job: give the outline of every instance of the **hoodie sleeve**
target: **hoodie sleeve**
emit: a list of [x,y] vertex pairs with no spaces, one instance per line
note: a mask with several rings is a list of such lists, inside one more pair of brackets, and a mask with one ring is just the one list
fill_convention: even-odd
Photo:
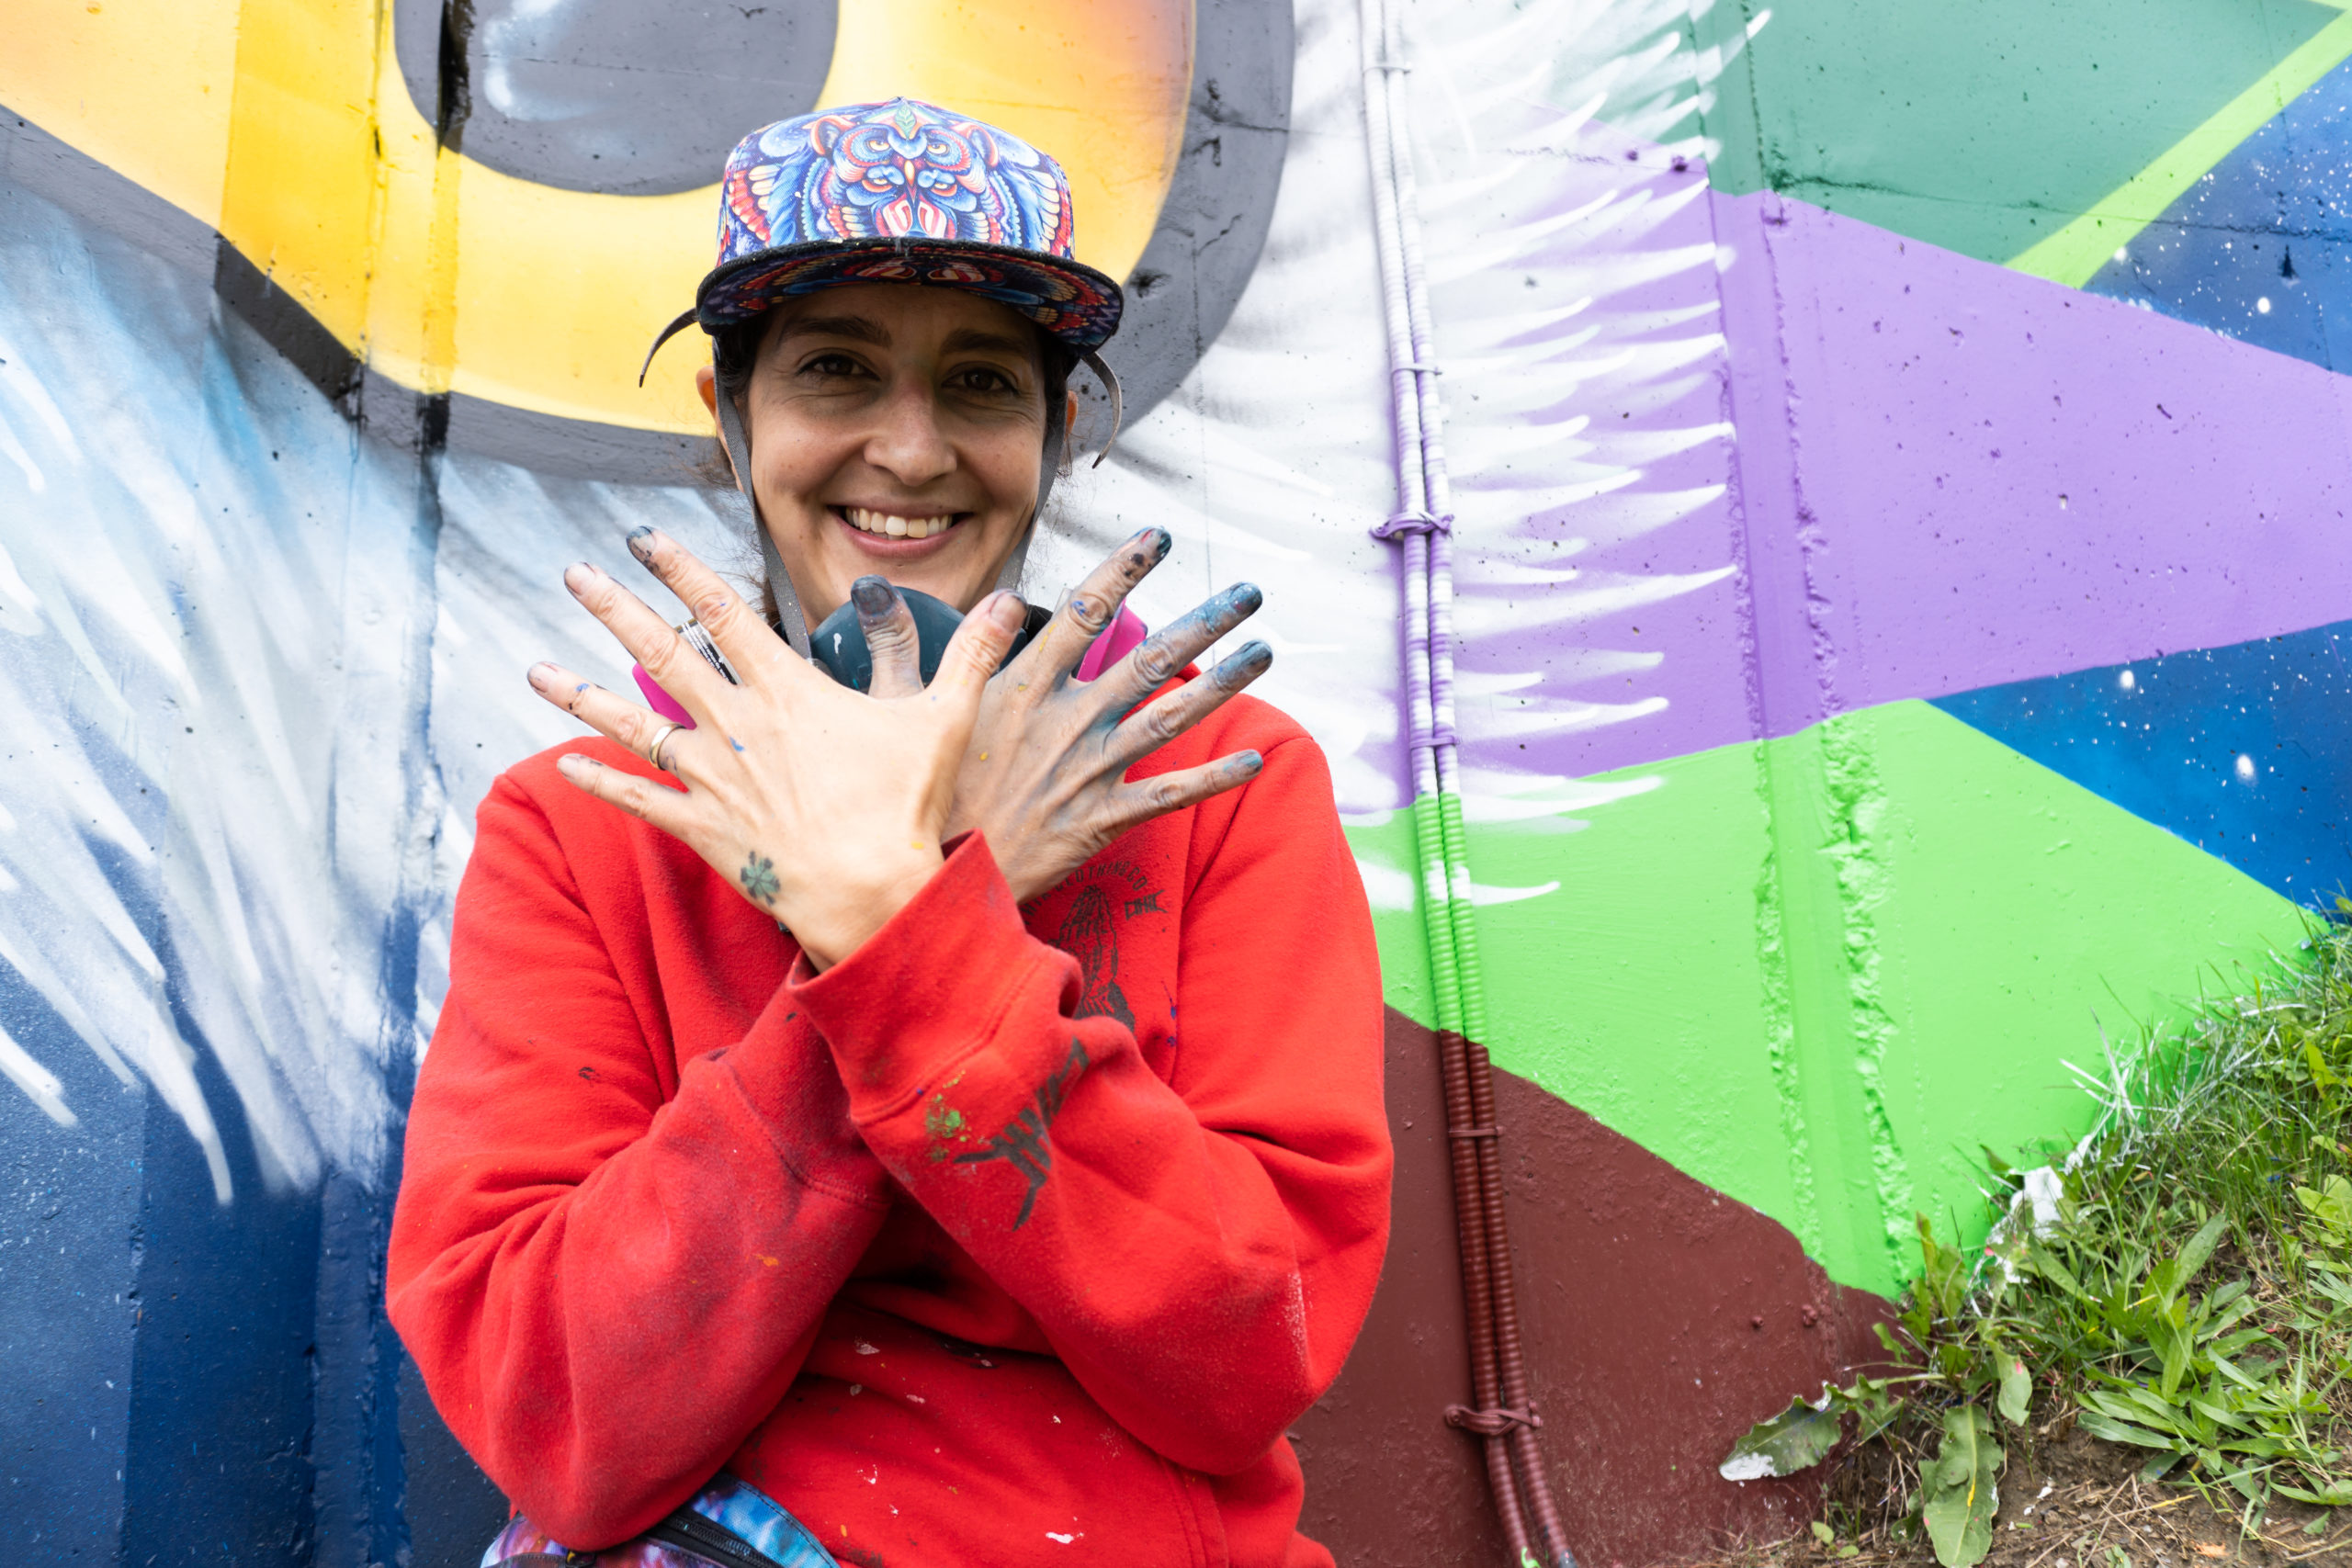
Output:
[[983,840],[967,838],[916,898],[858,951],[820,976],[797,967],[786,987],[831,1046],[858,1129],[884,1166],[1032,1316],[1084,1388],[1129,1431],[1172,1461],[1212,1473],[1232,1473],[1260,1458],[1335,1378],[1367,1311],[1386,1245],[1391,1152],[1381,1091],[1381,992],[1369,912],[1319,750],[1303,735],[1272,745],[1256,781],[1200,808],[1183,914],[1176,1067],[1163,1082],[1117,1018],[1076,1017],[1081,977],[1073,959],[1031,935]]
[[[457,900],[450,989],[414,1092],[388,1263],[390,1314],[453,1433],[520,1510],[565,1544],[593,1549],[639,1532],[692,1495],[777,1404],[805,1358],[824,1312],[888,1213],[887,1178],[857,1136],[831,1055],[780,987],[733,1043],[701,1053],[665,1083],[669,1051],[655,1052],[649,1035],[664,1026],[644,986],[626,987],[548,818],[512,776],[501,778],[479,813],[479,837]],[[773,931],[779,978],[793,950]]]

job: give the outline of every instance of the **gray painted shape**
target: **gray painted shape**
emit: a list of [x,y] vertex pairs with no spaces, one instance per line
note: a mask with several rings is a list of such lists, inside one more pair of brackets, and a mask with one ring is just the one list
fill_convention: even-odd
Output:
[[32,193],[186,272],[207,276],[214,270],[216,234],[209,226],[18,115],[0,109],[0,183]]
[[[1287,145],[1295,44],[1290,0],[1196,0],[1195,57],[1182,150],[1152,237],[1126,284],[1127,306],[1120,333],[1102,352],[1124,385],[1126,418],[1137,419],[1172,391],[1223,329],[1259,260],[1275,205]],[[1076,431],[1079,450],[1099,449],[1108,408],[1088,377],[1079,375],[1072,381],[1089,405]]]
[[[752,5],[673,0],[397,0],[394,16],[395,51],[411,96],[427,122],[443,126],[462,107],[462,148],[469,157],[515,177],[570,189],[628,196],[668,194],[709,185],[734,144],[752,129],[813,108],[834,51],[837,12],[831,0],[770,0]],[[452,42],[463,41],[466,70],[447,80],[457,105],[444,105],[444,28]]]

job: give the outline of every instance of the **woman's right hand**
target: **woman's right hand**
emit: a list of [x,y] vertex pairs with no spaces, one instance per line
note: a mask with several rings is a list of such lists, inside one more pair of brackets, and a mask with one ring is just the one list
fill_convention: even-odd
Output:
[[[549,662],[533,666],[529,677],[538,693],[681,782],[677,790],[575,753],[559,759],[567,781],[681,839],[761,908],[788,927],[820,969],[841,960],[891,918],[937,870],[958,766],[989,678],[1017,634],[1023,609],[1012,593],[991,593],[956,630],[930,688],[865,695],[835,683],[791,650],[732,590],[689,552],[650,527],[630,535],[630,550],[690,608],[741,680],[729,684],[652,610],[599,569],[582,563],[566,572],[566,584],[646,671],[692,713],[697,728],[686,730]],[[852,591],[865,615],[904,604],[879,577],[863,578]]]
[[[1073,673],[1091,644],[1110,626],[1127,594],[1166,557],[1170,540],[1164,529],[1147,528],[1115,549],[1064,603],[1024,650],[989,682],[957,776],[945,836],[980,829],[1017,900],[1042,896],[1129,829],[1250,782],[1262,763],[1257,751],[1238,751],[1196,766],[1130,783],[1126,770],[1201,721],[1270,667],[1272,650],[1253,639],[1198,678],[1137,709],[1152,693],[1261,606],[1261,593],[1248,582],[1227,589],[1143,642],[1091,682],[1078,682]],[[894,592],[880,615],[860,619],[874,657],[874,695],[899,697],[921,688],[917,639],[910,614]]]

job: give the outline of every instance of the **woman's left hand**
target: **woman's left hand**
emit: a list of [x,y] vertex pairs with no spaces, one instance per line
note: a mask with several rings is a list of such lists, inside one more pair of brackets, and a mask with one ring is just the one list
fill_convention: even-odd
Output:
[[[691,609],[742,682],[731,686],[656,613],[604,571],[582,562],[565,572],[566,585],[697,723],[687,730],[550,662],[533,666],[529,679],[542,696],[680,780],[683,791],[571,754],[558,764],[571,783],[677,837],[790,931],[820,969],[844,958],[910,899],[942,863],[941,841],[963,759],[987,682],[1023,625],[1023,604],[1009,592],[993,594],[963,621],[928,688],[876,698],[842,687],[795,654],[732,590],[686,550],[656,531],[639,528],[628,540],[632,552]],[[872,576],[857,582],[853,598],[891,603],[889,585]]]
[[[1063,604],[1027,648],[989,682],[956,782],[947,835],[979,829],[1017,901],[1045,894],[1126,830],[1250,782],[1262,766],[1259,753],[1249,750],[1141,780],[1129,781],[1127,770],[1206,717],[1270,667],[1272,655],[1266,643],[1251,640],[1199,678],[1146,703],[1190,661],[1257,610],[1262,596],[1251,583],[1236,584],[1151,636],[1091,682],[1076,681],[1075,669],[1130,592],[1168,554],[1170,536],[1147,527],[1111,553]],[[875,615],[860,606],[860,619],[874,658],[874,692],[897,696],[921,689],[914,622],[894,592]]]

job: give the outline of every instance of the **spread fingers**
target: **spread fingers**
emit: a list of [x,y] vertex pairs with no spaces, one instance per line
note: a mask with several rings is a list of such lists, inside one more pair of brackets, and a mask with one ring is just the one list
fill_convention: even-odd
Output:
[[597,566],[580,561],[565,570],[564,582],[580,603],[607,628],[647,673],[698,716],[707,713],[709,701],[726,682],[672,626],[640,599]]
[[1110,626],[1128,593],[1165,558],[1173,542],[1166,530],[1151,526],[1137,533],[1113,551],[1065,601],[1016,663],[1035,660],[1049,686],[1076,668],[1093,641]]
[[685,838],[693,826],[689,797],[682,791],[605,764],[587,756],[572,753],[558,758],[558,771],[571,784],[678,838]]
[[910,695],[922,689],[920,636],[911,612],[894,586],[879,575],[866,575],[854,581],[850,595],[870,655],[870,694],[880,699]]
[[998,591],[989,595],[965,617],[944,650],[930,690],[937,697],[977,704],[987,682],[1001,665],[1006,653],[1026,619],[1026,606],[1012,591]]
[[[1124,714],[1181,671],[1194,658],[1261,607],[1263,592],[1250,582],[1232,585],[1141,642],[1094,683],[1095,698],[1110,710]],[[1219,669],[1232,666],[1230,658]]]
[[[627,536],[631,553],[686,606],[740,677],[750,681],[753,671],[775,665],[786,647],[734,589],[692,553],[658,529],[641,526]],[[667,676],[640,656],[639,662],[666,685]],[[780,662],[799,665],[798,659],[786,659]]]
[[560,707],[628,750],[667,771],[673,771],[683,741],[694,732],[553,663],[544,662],[532,666],[528,676],[535,691],[551,705]]
[[1185,732],[1263,673],[1272,663],[1272,652],[1264,642],[1252,639],[1205,673],[1127,716],[1113,733],[1107,750],[1108,761],[1124,769]]
[[1263,768],[1261,753],[1250,750],[1228,755],[1207,763],[1125,784],[1118,792],[1113,810],[1114,837],[1150,820],[1193,805],[1252,781]]

